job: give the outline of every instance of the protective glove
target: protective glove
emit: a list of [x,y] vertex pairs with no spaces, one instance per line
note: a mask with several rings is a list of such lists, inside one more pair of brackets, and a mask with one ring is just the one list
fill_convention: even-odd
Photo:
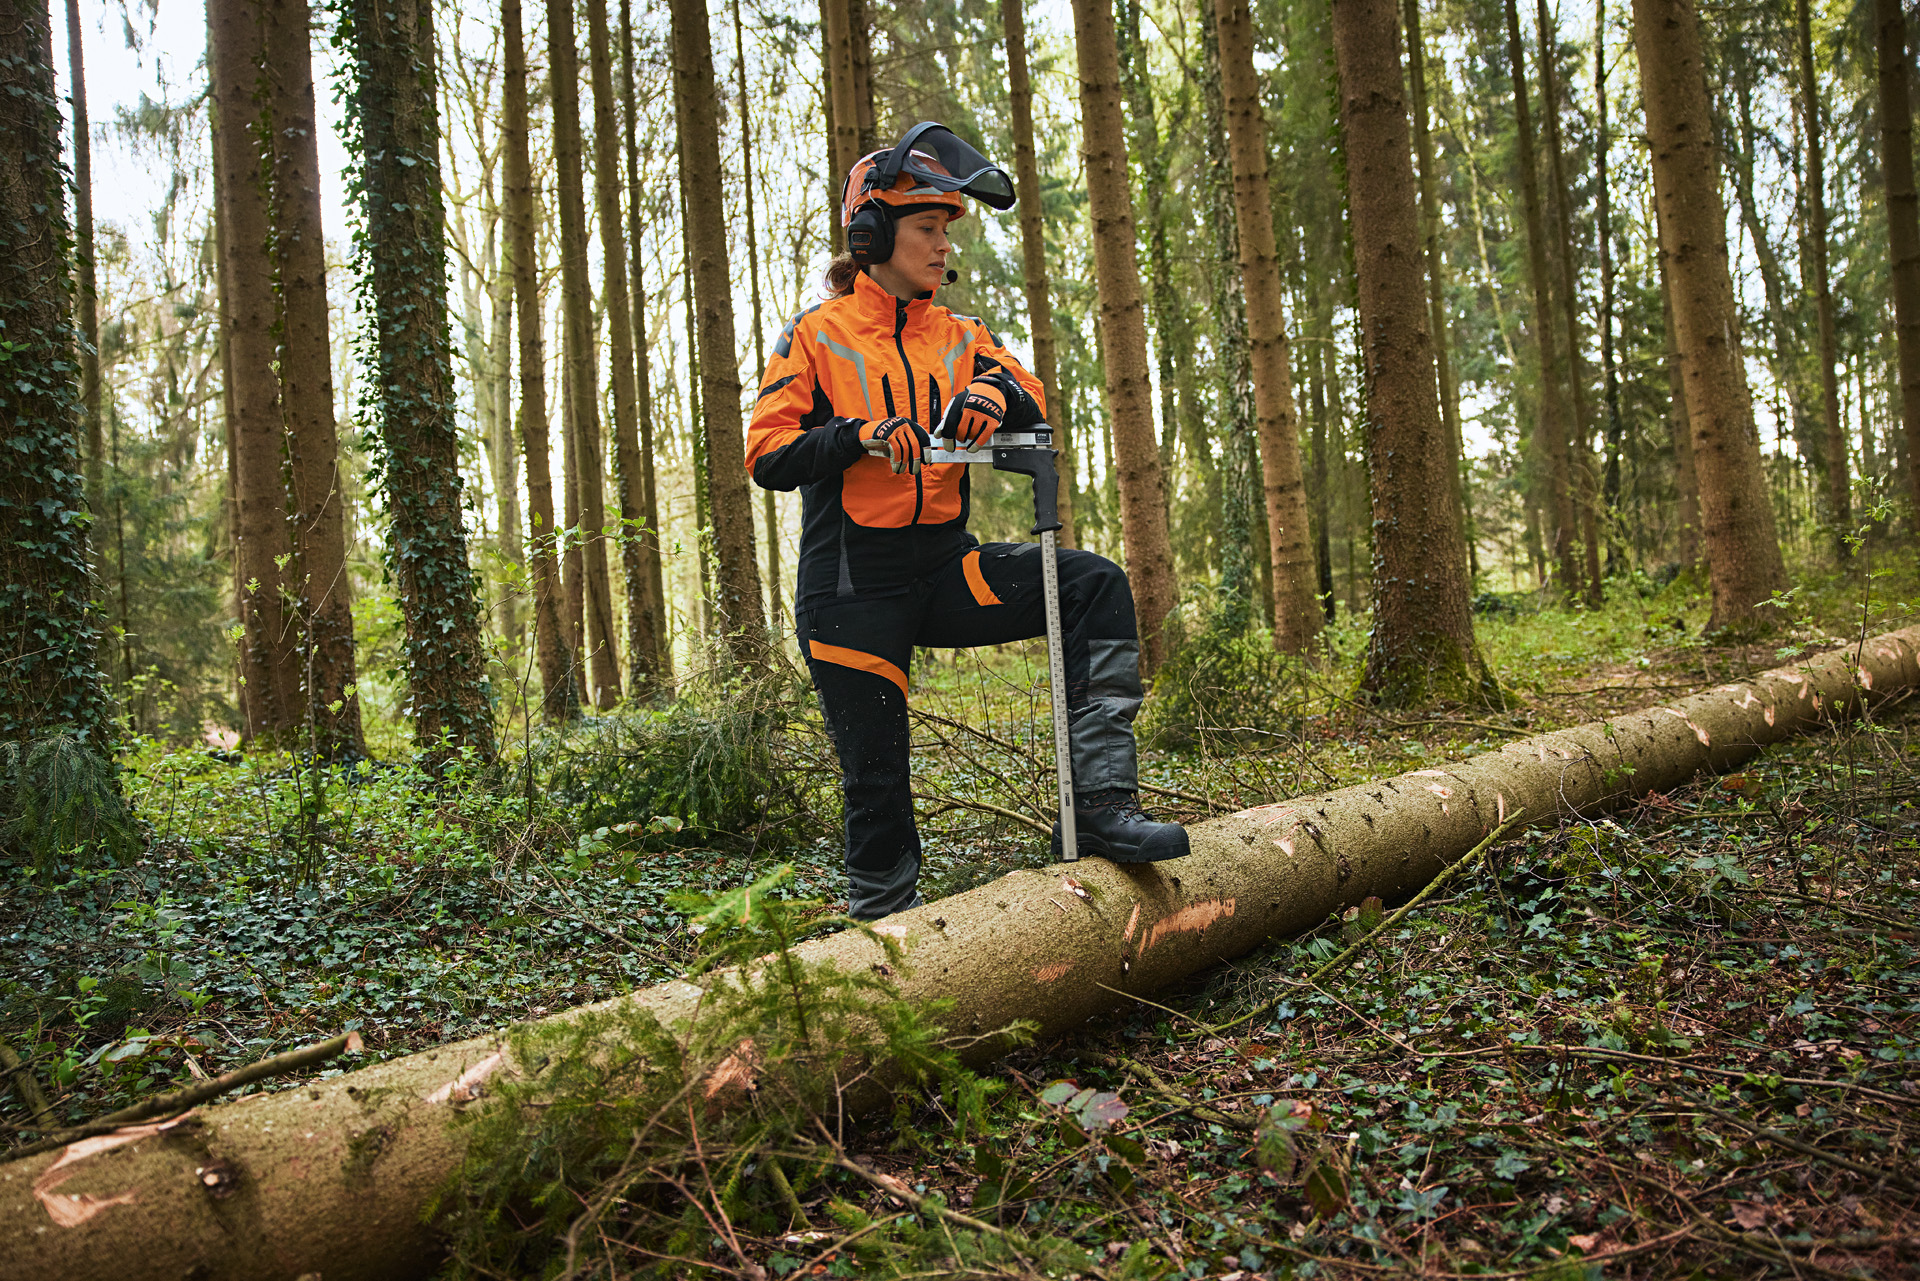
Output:
[[949,406],[943,420],[941,435],[955,440],[959,448],[969,450],[981,447],[1003,425],[1007,410],[1007,399],[1003,390],[993,378],[976,377]]
[[896,416],[877,422],[862,423],[858,434],[861,445],[868,453],[889,459],[893,474],[907,472],[918,474],[923,464],[925,453],[931,442],[925,429],[913,420]]

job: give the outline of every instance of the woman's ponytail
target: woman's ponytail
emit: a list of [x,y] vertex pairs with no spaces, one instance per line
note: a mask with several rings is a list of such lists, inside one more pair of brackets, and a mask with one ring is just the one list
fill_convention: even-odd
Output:
[[825,295],[828,299],[843,297],[853,292],[855,278],[861,270],[861,266],[854,259],[850,253],[843,253],[830,261],[824,273],[822,282]]

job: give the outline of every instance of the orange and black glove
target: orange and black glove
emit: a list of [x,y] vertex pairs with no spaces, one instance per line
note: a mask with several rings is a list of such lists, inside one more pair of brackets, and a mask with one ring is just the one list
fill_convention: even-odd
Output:
[[869,453],[889,460],[893,474],[907,472],[919,474],[930,439],[925,429],[913,420],[896,416],[877,422],[866,422],[860,426],[858,434],[861,445]]
[[1007,396],[996,379],[977,376],[949,406],[943,421],[941,436],[954,439],[960,449],[970,450],[983,446],[1003,424],[1007,410]]

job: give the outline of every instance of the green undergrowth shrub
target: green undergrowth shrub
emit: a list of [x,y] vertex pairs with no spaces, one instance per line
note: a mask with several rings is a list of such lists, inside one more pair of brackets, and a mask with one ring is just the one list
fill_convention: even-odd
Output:
[[[700,1260],[749,1271],[749,1244],[810,1226],[795,1189],[811,1189],[850,1160],[841,1144],[855,1106],[892,1092],[896,1131],[905,1142],[930,1143],[912,1128],[911,1105],[937,1089],[944,1123],[937,1138],[962,1143],[981,1122],[989,1095],[999,1088],[962,1067],[959,1050],[977,1038],[953,1038],[937,1023],[949,1004],[913,1005],[901,999],[892,979],[903,953],[892,939],[868,932],[885,949],[886,961],[854,972],[802,961],[792,944],[824,923],[866,930],[853,920],[822,921],[815,902],[783,897],[792,869],[783,867],[749,885],[712,896],[681,894],[673,899],[702,941],[691,977],[708,991],[688,1026],[670,1030],[636,1008],[596,1010],[563,1022],[524,1025],[511,1035],[512,1054],[527,1072],[502,1084],[491,1106],[458,1123],[472,1126],[463,1165],[433,1207],[452,1236],[451,1276],[684,1276]],[[1013,1026],[990,1035],[1010,1043],[1027,1033]],[[859,1217],[854,1206],[828,1206],[844,1222]]]
[[1256,745],[1298,732],[1308,699],[1300,661],[1274,651],[1270,634],[1263,629],[1243,630],[1227,626],[1213,616],[1187,636],[1154,677],[1151,696],[1143,710],[1138,729],[1144,746],[1160,749],[1186,749],[1213,743]]
[[696,843],[759,846],[775,835],[789,841],[812,833],[824,808],[816,793],[822,780],[831,784],[831,751],[812,713],[811,691],[803,678],[789,666],[778,662],[762,676],[703,677],[682,687],[674,701],[664,707],[632,706],[607,716],[589,717],[535,741],[532,768],[547,798],[567,808],[581,831],[634,823],[645,829],[641,841],[655,845]]
[[126,864],[145,843],[141,830],[121,790],[114,762],[93,749],[78,733],[57,731],[34,739],[0,743],[0,852],[44,870],[69,862]]

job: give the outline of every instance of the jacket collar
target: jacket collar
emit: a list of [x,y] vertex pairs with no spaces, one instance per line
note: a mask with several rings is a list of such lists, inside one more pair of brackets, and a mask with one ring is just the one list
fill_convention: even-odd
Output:
[[862,311],[890,328],[896,323],[900,310],[904,307],[909,325],[917,323],[926,315],[933,296],[931,292],[911,300],[902,301],[880,286],[864,270],[855,274],[852,296]]

